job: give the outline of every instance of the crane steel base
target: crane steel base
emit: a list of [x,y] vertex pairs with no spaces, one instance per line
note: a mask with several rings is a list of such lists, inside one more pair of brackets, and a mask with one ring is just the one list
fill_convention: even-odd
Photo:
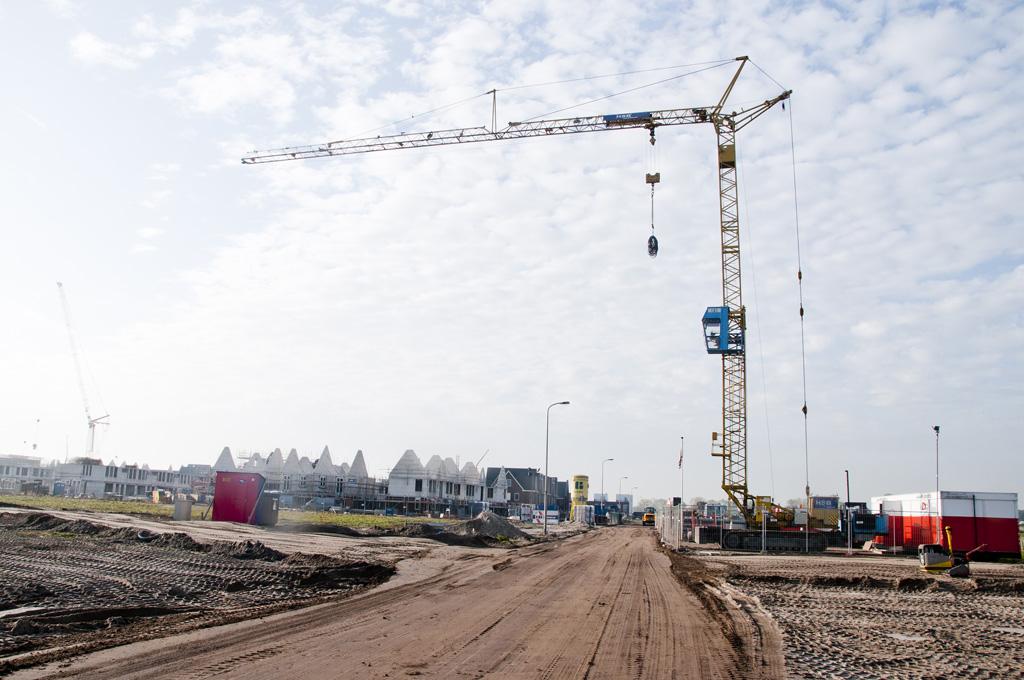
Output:
[[767,552],[824,552],[828,546],[825,534],[811,532],[809,535],[802,532],[772,530],[763,533],[759,530],[728,530],[722,533],[720,544],[723,549],[743,551],[762,551],[762,535],[767,536]]

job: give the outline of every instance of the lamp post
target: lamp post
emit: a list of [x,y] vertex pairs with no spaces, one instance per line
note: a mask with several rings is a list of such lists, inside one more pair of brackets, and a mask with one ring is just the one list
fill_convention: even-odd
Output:
[[679,519],[676,545],[678,549],[681,545],[683,534],[683,524],[682,520],[683,514],[683,509],[685,505],[684,494],[684,469],[683,471],[685,437],[681,435],[681,446],[679,456],[678,465],[680,472],[680,490]]
[[847,555],[852,555],[853,526],[851,526],[852,510],[850,503],[850,496],[849,473],[848,469],[844,471],[845,475],[847,503],[846,504],[846,518],[847,540]]
[[548,465],[549,455],[549,436],[550,412],[551,408],[557,405],[569,405],[570,401],[563,401],[550,404],[547,408],[546,423],[545,450],[545,472],[543,502],[543,531],[546,536],[547,532],[547,518],[548,512],[547,505],[547,501],[549,481]]
[[603,500],[602,501],[602,508],[606,502],[605,490],[604,481],[604,466],[606,462],[614,461],[614,458],[607,458],[602,461],[601,466],[601,492]]
[[625,480],[630,478],[627,476],[623,476],[619,478],[618,487],[618,495],[621,495],[621,483],[624,479]]
[[933,428],[935,435],[935,483],[936,495],[935,499],[936,529],[936,543],[941,545],[942,541],[941,521],[940,512],[940,497],[939,474],[939,442],[940,426],[936,424]]

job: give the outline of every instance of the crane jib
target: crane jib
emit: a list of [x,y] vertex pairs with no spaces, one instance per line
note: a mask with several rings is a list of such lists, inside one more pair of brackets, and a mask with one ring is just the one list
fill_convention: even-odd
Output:
[[636,125],[637,123],[648,122],[652,121],[653,115],[651,112],[635,112],[631,113],[607,114],[602,117],[605,124],[609,126],[620,125]]

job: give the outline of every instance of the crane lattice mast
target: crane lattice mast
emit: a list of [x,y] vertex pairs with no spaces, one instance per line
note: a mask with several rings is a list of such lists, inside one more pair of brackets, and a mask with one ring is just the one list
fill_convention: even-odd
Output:
[[92,455],[95,447],[95,431],[97,424],[107,424],[106,419],[110,418],[108,414],[95,418],[91,417],[90,408],[82,372],[79,353],[72,326],[69,306],[62,282],[57,282],[58,289],[76,373],[76,377],[83,403],[89,431],[87,455]]
[[748,492],[747,479],[745,312],[742,299],[737,175],[736,168],[736,134],[759,116],[791,96],[790,89],[751,107],[725,113],[724,106],[749,58],[743,55],[734,59],[740,64],[719,101],[715,106],[513,122],[500,130],[480,126],[339,140],[318,144],[251,152],[240,159],[243,164],[249,165],[429,147],[642,128],[653,132],[658,127],[697,124],[712,124],[717,134],[723,301],[721,307],[709,308],[703,320],[709,353],[722,354],[723,398],[722,444],[711,453],[722,458],[723,472],[722,488],[741,511],[750,526],[760,523],[756,511],[757,500]]

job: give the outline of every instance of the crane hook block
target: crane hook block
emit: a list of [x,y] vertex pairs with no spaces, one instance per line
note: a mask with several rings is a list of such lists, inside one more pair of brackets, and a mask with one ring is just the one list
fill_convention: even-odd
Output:
[[653,184],[660,183],[660,172],[656,172],[654,173],[646,173],[646,183],[653,185]]
[[657,238],[652,234],[649,238],[647,243],[648,249],[648,254],[651,258],[655,258],[657,256],[659,247]]

